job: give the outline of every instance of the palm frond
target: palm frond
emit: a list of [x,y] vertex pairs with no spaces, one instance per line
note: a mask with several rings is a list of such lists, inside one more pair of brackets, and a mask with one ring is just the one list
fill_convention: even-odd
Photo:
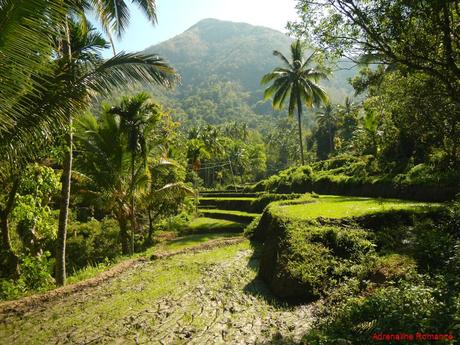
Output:
[[[128,25],[130,18],[129,9],[126,0],[89,0],[84,2],[85,8],[94,11],[107,34],[115,33],[120,37],[123,35]],[[131,3],[136,3],[141,10],[147,17],[151,23],[155,24],[157,21],[157,15],[156,0],[132,0]]]
[[101,64],[80,78],[78,82],[93,90],[102,94],[106,94],[115,88],[125,87],[127,83],[151,83],[169,88],[179,82],[180,78],[176,71],[171,67],[162,59],[156,55],[147,55],[135,53],[120,53]]
[[271,72],[263,76],[260,82],[261,85],[267,84],[273,80],[278,78],[287,76],[290,72],[289,70],[278,68],[276,68]]
[[[40,78],[30,78],[49,72],[50,66],[47,62],[53,49],[53,37],[58,36],[64,22],[68,8],[64,3],[45,0],[1,0],[0,5],[0,98],[0,134],[14,130],[16,120],[22,116],[32,101],[26,97],[32,97],[34,93],[43,91]],[[22,99],[22,104],[18,104],[18,99]]]
[[273,105],[274,109],[280,110],[282,107],[286,98],[290,95],[292,88],[288,83],[284,83],[278,90],[275,94],[273,100]]
[[301,41],[299,39],[294,41],[291,44],[291,56],[293,61],[302,61],[304,52],[304,47]]
[[302,68],[301,66],[302,70],[306,68],[310,63],[311,65],[311,63],[313,59],[316,54],[316,51],[314,51],[303,63]]
[[302,103],[305,103],[308,107],[312,107],[313,103],[313,97],[311,88],[309,83],[304,80],[300,80],[299,83],[300,84],[297,90],[298,90],[298,95],[302,101]]
[[179,183],[173,183],[167,184],[161,188],[157,190],[154,191],[155,194],[160,196],[166,192],[168,192],[174,194],[179,193],[177,192],[187,195],[195,195],[195,191],[182,182],[177,182]]
[[264,92],[264,98],[265,100],[270,98],[274,94],[285,84],[289,82],[289,78],[285,77],[281,77],[281,78],[276,79],[271,86],[267,88]]
[[99,20],[102,26],[107,33],[111,32],[115,32],[120,37],[124,32],[129,22],[130,16],[128,7],[124,0],[90,0],[87,6],[93,9]]
[[297,108],[298,91],[296,87],[293,87],[291,93],[289,101],[288,114],[291,118],[294,114],[296,106]]
[[319,106],[321,104],[329,104],[329,99],[327,94],[325,90],[319,86],[313,83],[310,83],[310,88],[312,92],[313,99],[313,103],[315,106]]
[[146,15],[149,20],[153,23],[157,23],[157,12],[156,1],[154,0],[133,0],[133,3],[137,3],[137,4]]
[[285,56],[280,51],[276,50],[274,50],[273,53],[273,55],[278,57],[285,63],[288,68],[292,69],[294,68],[293,66]]
[[319,71],[314,70],[310,70],[304,74],[302,74],[303,77],[308,79],[313,80],[316,82],[320,81],[320,80],[324,79],[328,80],[328,77],[326,73]]

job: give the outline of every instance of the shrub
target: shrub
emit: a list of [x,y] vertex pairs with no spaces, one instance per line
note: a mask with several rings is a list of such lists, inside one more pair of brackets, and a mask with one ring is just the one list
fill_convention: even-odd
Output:
[[413,244],[413,254],[421,268],[432,271],[442,269],[444,268],[448,261],[454,254],[454,246],[455,240],[452,235],[445,231],[443,224],[436,224],[430,221],[426,221],[415,226]]
[[244,230],[244,236],[250,239],[253,239],[254,235],[254,233],[260,222],[262,215],[258,215],[250,224],[248,224]]
[[[325,314],[316,324],[313,330],[306,335],[303,340],[308,344],[317,345],[336,344],[340,340],[344,343],[348,341],[355,345],[367,345],[374,342],[372,338],[373,334],[383,333],[388,334],[413,334],[417,332],[428,333],[446,333],[449,325],[439,322],[437,316],[441,314],[446,306],[443,301],[436,299],[437,292],[435,288],[431,288],[424,285],[405,282],[399,286],[389,286],[378,289],[368,297],[349,297],[344,299],[336,305],[330,305],[324,309]],[[394,340],[384,342],[390,344],[402,344],[410,342]],[[417,341],[417,344],[431,344],[431,341]],[[442,342],[448,344],[453,342]]]
[[93,265],[102,262],[107,259],[111,260],[120,255],[121,255],[121,248],[119,238],[119,230],[118,223],[112,219],[107,218],[100,221],[93,219],[85,223],[76,222],[71,224],[69,230],[69,237],[67,243],[66,257],[67,268],[70,272],[78,270],[88,265]]
[[39,256],[24,256],[20,257],[20,270],[21,274],[19,279],[15,281],[13,280],[0,280],[0,299],[6,300],[18,298],[30,292],[39,292],[48,290],[54,286],[54,280],[51,275],[53,265],[53,261],[49,252],[46,252]]
[[47,290],[54,285],[54,280],[51,275],[54,260],[51,260],[51,252],[46,252],[42,255],[33,257],[29,256],[25,256],[21,258],[20,271],[21,269],[21,278],[24,282],[28,290],[39,291],[43,291]]
[[156,227],[158,230],[165,231],[172,231],[181,232],[187,225],[192,219],[194,215],[193,214],[192,210],[185,210],[180,213],[174,216],[166,218],[160,221]]
[[324,194],[333,194],[378,197],[399,198],[432,201],[443,201],[452,199],[460,190],[458,172],[446,174],[443,170],[433,170],[432,165],[423,164],[414,166],[410,171],[398,175],[392,174],[385,175],[379,169],[377,162],[372,156],[356,157],[345,155],[314,163],[310,166],[296,167],[284,170],[258,183],[252,187],[252,191],[267,191],[279,193],[302,193],[314,191]]
[[[350,277],[358,277],[362,278],[369,274],[369,270],[375,261],[374,246],[368,239],[368,234],[365,230],[351,227],[345,228],[337,226],[321,226],[314,222],[284,220],[280,217],[275,216],[266,210],[259,223],[264,223],[264,227],[269,230],[265,232],[265,243],[262,253],[259,274],[268,284],[274,294],[281,298],[292,299],[313,300],[328,292],[332,287]],[[253,237],[261,236],[256,226]]]
[[259,195],[258,198],[251,203],[250,208],[251,212],[262,212],[268,204],[275,201],[286,200],[298,199],[302,195],[293,193],[289,194],[262,193],[264,194]]

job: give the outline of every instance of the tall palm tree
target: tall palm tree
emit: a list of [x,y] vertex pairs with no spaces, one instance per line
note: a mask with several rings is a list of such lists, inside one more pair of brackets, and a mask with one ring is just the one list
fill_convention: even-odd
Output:
[[132,254],[134,251],[134,233],[137,229],[136,213],[135,208],[135,178],[136,173],[135,164],[137,159],[141,157],[141,166],[146,167],[147,163],[147,136],[148,130],[156,123],[159,118],[159,107],[150,100],[150,96],[146,93],[142,92],[132,97],[124,97],[119,106],[113,107],[110,112],[119,116],[121,120],[121,127],[123,131],[127,136],[127,147],[131,156],[131,188],[130,192],[131,196],[131,246]]
[[299,39],[291,43],[291,62],[280,52],[275,50],[273,54],[281,59],[285,66],[276,68],[261,79],[261,84],[273,83],[265,91],[264,98],[267,99],[273,96],[273,100],[272,104],[275,109],[281,109],[286,99],[289,98],[289,103],[288,110],[289,116],[293,115],[297,107],[299,140],[301,155],[301,164],[305,164],[303,148],[302,129],[301,121],[302,113],[302,105],[305,104],[309,107],[317,106],[323,103],[327,103],[328,98],[325,92],[317,83],[320,79],[327,78],[326,74],[317,69],[309,66],[312,60],[314,53],[304,60],[306,49]]
[[334,149],[334,145],[333,132],[336,126],[337,122],[337,118],[335,110],[332,105],[329,103],[323,107],[323,110],[317,113],[317,121],[320,126],[327,128],[329,140],[329,152],[332,153]]
[[84,111],[89,104],[92,93],[107,94],[113,87],[117,88],[131,82],[149,82],[169,87],[174,83],[176,76],[175,71],[156,55],[145,56],[140,54],[119,54],[106,61],[101,60],[99,51],[108,45],[100,34],[88,27],[86,29],[77,23],[68,22],[70,34],[68,38],[71,55],[69,59],[64,53],[57,61],[59,76],[62,86],[58,89],[59,93],[55,95],[69,101],[73,100],[76,105],[71,109],[67,109],[66,115],[67,125],[67,147],[63,164],[62,186],[56,257],[56,280],[59,285],[64,284],[65,278],[65,243],[69,205],[72,164],[72,149],[73,145],[72,128],[73,117]]
[[[85,29],[88,23],[86,20],[85,11],[90,10],[94,11],[108,34],[115,30],[120,37],[129,22],[129,12],[127,4],[125,0],[102,0],[98,1],[88,0],[69,0],[72,4],[71,10],[82,18],[80,28]],[[72,165],[72,115],[68,113],[68,137],[67,142],[68,148],[64,160],[64,165],[62,182],[61,207],[59,219],[58,236],[58,240],[56,260],[56,280],[59,285],[63,285],[65,281],[65,267],[64,263],[65,259],[65,242],[67,227],[67,218],[69,209],[70,189]],[[141,76],[136,81],[147,81],[151,76],[153,83],[169,87],[176,73],[162,61],[156,60],[156,71],[147,76],[140,65],[137,71]],[[68,66],[72,66],[73,59],[72,54],[72,45],[69,27],[70,16],[65,22],[64,33],[61,46],[62,57]],[[152,23],[156,22],[156,0],[133,0],[144,12]]]

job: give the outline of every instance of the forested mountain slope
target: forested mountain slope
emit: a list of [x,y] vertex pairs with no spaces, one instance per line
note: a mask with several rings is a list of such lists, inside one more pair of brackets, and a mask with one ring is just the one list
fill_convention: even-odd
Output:
[[[261,77],[275,67],[280,65],[280,60],[272,54],[275,49],[287,54],[292,38],[272,29],[241,23],[222,21],[215,19],[205,19],[196,24],[183,33],[169,40],[146,49],[146,53],[157,53],[168,60],[182,75],[182,85],[172,94],[167,95],[164,100],[187,119],[202,120],[208,123],[220,123],[230,120],[244,120],[253,126],[257,123],[258,115],[273,114],[270,103],[263,101],[263,88],[260,84]],[[334,102],[342,102],[345,97],[353,92],[347,80],[354,75],[357,70],[349,63],[342,63],[343,70],[334,72],[330,80],[323,83]]]

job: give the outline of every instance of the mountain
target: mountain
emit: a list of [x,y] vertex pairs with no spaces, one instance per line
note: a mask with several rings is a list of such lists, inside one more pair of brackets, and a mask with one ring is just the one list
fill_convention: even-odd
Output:
[[[219,123],[229,120],[241,120],[256,122],[260,115],[273,113],[269,101],[263,101],[263,88],[260,84],[261,77],[280,64],[280,60],[272,54],[275,49],[288,54],[292,39],[280,32],[269,28],[213,19],[205,19],[196,24],[183,33],[171,39],[146,49],[144,53],[155,53],[166,59],[178,70],[182,77],[182,84],[174,93],[166,95],[167,103],[188,119],[199,120],[210,123]],[[352,70],[344,70],[333,76],[330,81],[323,83],[330,94],[333,101],[342,102],[345,96],[353,91],[346,80],[356,72]]]

